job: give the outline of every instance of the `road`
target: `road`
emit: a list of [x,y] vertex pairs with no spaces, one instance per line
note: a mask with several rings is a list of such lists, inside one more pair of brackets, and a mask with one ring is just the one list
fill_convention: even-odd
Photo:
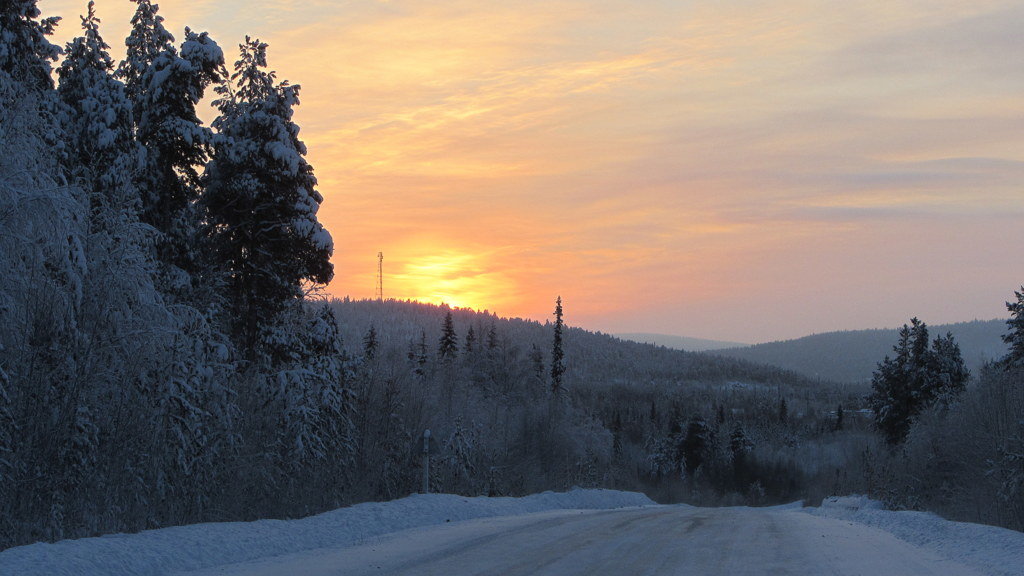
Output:
[[605,511],[557,511],[513,517],[483,519],[410,530],[376,538],[351,547],[315,550],[283,557],[189,573],[196,576],[232,576],[493,575],[542,575],[559,576],[586,575],[746,575],[977,576],[981,573],[943,559],[881,531],[857,524],[814,516],[795,510],[738,508],[715,509],[671,506]]

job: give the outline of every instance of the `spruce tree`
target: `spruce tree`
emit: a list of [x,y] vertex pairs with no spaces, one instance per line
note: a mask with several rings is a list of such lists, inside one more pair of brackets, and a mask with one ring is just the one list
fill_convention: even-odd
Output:
[[1008,332],[1002,338],[1009,348],[1008,352],[1001,361],[1005,369],[1024,368],[1024,285],[1020,291],[1015,291],[1016,302],[1007,302],[1006,306],[1011,318],[1007,322]]
[[75,180],[86,189],[90,207],[90,230],[110,232],[116,229],[123,234],[127,225],[136,221],[139,207],[138,194],[131,179],[140,150],[134,139],[130,104],[123,85],[112,77],[114,63],[108,52],[110,47],[99,34],[100,19],[95,15],[95,3],[90,1],[87,15],[82,18],[83,35],[71,41],[65,51],[66,56],[57,72],[59,79],[58,93],[70,112],[65,127],[72,145],[70,162]]
[[564,391],[563,376],[566,369],[564,363],[564,354],[562,344],[562,335],[564,326],[563,321],[563,314],[562,301],[559,295],[556,300],[556,305],[554,313],[555,319],[553,330],[553,335],[550,374],[551,380],[551,390],[553,395],[561,395]]
[[451,311],[448,311],[443,322],[442,333],[439,342],[437,355],[440,362],[447,362],[453,360],[457,354],[458,346],[457,336],[454,329]]
[[251,359],[261,332],[288,303],[302,298],[305,284],[326,284],[334,274],[329,258],[334,246],[330,235],[317,220],[317,211],[323,198],[315,188],[317,181],[305,157],[306,147],[298,138],[299,128],[292,121],[293,109],[298,103],[299,86],[275,82],[275,73],[267,70],[266,43],[247,38],[231,76],[234,88],[227,84],[218,85],[220,117],[213,123],[218,130],[213,161],[209,164],[202,203],[205,213],[207,237],[216,266],[225,272],[236,337]]
[[53,87],[50,62],[56,60],[60,53],[60,48],[50,42],[47,37],[52,34],[60,18],[54,17],[39,19],[41,14],[36,0],[5,0],[0,6],[0,30],[2,34],[0,41],[0,70],[8,80],[21,84],[27,91],[42,92]]
[[366,361],[373,361],[376,356],[378,345],[378,340],[377,333],[375,326],[371,325],[363,339],[363,355]]
[[892,359],[888,355],[878,365],[872,379],[872,391],[867,400],[874,413],[875,425],[885,436],[889,444],[899,444],[905,439],[916,416],[939,401],[947,405],[962,392],[970,375],[965,366],[958,346],[950,333],[930,343],[926,324],[913,317],[910,326],[904,325],[899,332],[899,340],[892,350],[896,353]]
[[155,228],[159,235],[157,241],[157,256],[163,266],[161,280],[169,293],[188,298],[199,271],[196,238],[198,221],[194,206],[201,189],[199,170],[209,159],[214,134],[203,125],[196,113],[196,107],[210,84],[218,80],[223,66],[223,52],[206,33],[196,33],[186,28],[180,54],[171,44],[164,45],[152,61],[142,72],[134,105],[138,117],[137,136],[146,153],[138,184],[144,193],[141,220]]
[[174,36],[163,27],[164,18],[158,14],[159,7],[148,0],[135,0],[137,7],[131,21],[132,29],[125,41],[126,49],[126,59],[119,65],[116,76],[125,83],[126,93],[134,108],[133,117],[136,125],[140,122],[142,110],[141,97],[144,91],[143,78],[147,71],[162,53],[170,53],[174,51]]
[[708,425],[703,417],[695,415],[689,421],[681,446],[683,461],[687,474],[693,476],[699,467],[704,463],[709,446],[710,438]]

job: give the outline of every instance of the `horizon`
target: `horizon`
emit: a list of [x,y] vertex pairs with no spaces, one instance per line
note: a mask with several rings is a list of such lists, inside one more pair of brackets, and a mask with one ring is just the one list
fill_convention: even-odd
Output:
[[[610,332],[599,327],[584,326],[573,323],[570,316],[566,315],[564,319],[567,327],[581,329],[589,332],[603,334],[622,339],[630,340],[629,336],[656,336],[697,340],[718,343],[737,344],[737,347],[756,346],[762,344],[785,342],[827,334],[845,332],[888,331],[897,331],[905,324],[910,325],[910,319],[894,326],[842,328],[827,331],[811,332],[790,338],[753,342],[741,340],[723,340],[685,334],[639,331]],[[387,297],[384,302],[391,301],[467,311],[477,314],[490,314],[504,320],[519,320],[546,324],[551,318],[535,318],[502,314],[501,312],[485,308],[481,309],[459,306],[454,306],[444,302],[433,302]],[[1008,318],[993,318],[985,319],[976,318],[969,320],[961,320],[934,323],[921,319],[929,328],[973,323],[1006,322]],[[375,302],[378,298],[327,295],[331,298],[341,301],[346,300],[356,302]]]
[[[467,2],[369,2],[342,7],[269,0],[255,2],[159,1],[166,27],[180,41],[185,26],[212,34],[230,63],[247,33],[268,43],[270,68],[303,88],[296,115],[325,199],[319,217],[337,241],[330,295],[374,295],[377,252],[384,252],[384,296],[490,309],[511,317],[547,318],[559,293],[574,325],[607,333],[648,332],[739,342],[768,342],[858,327],[901,325],[915,315],[931,325],[1005,315],[1005,305],[1023,280],[1002,255],[1024,242],[1024,118],[1017,112],[1024,87],[1015,58],[1024,47],[1017,30],[1024,8],[1008,0],[921,6],[907,1],[875,7],[747,2],[740,5],[676,5],[657,0],[486,5]],[[125,0],[99,0],[97,8],[112,55],[120,59],[134,4]],[[64,17],[53,42],[61,44],[77,34],[86,1],[42,0],[42,15]]]

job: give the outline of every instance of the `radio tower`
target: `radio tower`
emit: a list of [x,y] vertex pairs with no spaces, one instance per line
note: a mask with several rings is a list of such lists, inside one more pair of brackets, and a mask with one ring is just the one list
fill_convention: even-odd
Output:
[[378,265],[376,287],[375,298],[382,303],[383,299],[383,290],[382,283],[383,279],[382,268],[383,256],[382,252],[378,252]]

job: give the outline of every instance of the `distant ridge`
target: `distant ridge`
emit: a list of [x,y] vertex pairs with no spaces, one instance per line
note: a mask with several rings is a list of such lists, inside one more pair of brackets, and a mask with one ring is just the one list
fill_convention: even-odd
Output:
[[614,335],[615,337],[640,343],[646,343],[664,346],[668,348],[690,351],[706,351],[735,348],[749,346],[745,343],[730,342],[651,333],[625,333]]
[[[713,354],[772,365],[799,373],[811,378],[841,382],[869,382],[878,362],[888,355],[892,356],[892,348],[898,337],[898,329],[875,329],[869,330],[829,332],[786,341],[767,343],[744,347],[714,350]],[[975,321],[941,325],[928,325],[931,340],[950,331],[958,343],[967,366],[974,372],[987,361],[997,359],[1006,354],[1007,348],[1001,337],[1006,331],[1005,320]]]

